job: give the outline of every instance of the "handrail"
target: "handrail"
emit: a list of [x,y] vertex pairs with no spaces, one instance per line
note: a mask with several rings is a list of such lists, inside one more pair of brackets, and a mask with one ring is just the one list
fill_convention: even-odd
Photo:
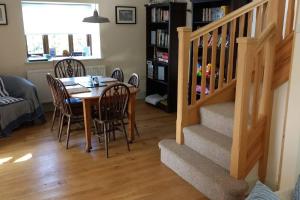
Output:
[[268,2],[270,0],[257,0],[244,6],[239,9],[232,12],[225,16],[219,20],[211,23],[206,26],[195,31],[191,34],[191,41],[195,40],[195,39],[208,33],[215,29],[216,29],[236,19],[249,12],[255,8],[260,6]]
[[257,40],[257,50],[260,51],[264,44],[264,41],[268,39],[268,38],[273,36],[272,32],[273,33],[275,33],[276,28],[276,24],[274,23],[271,24],[267,26],[267,27],[261,34]]

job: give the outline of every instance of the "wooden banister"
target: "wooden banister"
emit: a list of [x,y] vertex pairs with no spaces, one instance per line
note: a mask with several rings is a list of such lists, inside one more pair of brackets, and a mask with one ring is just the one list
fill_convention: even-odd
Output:
[[[284,13],[286,0],[254,0],[254,1],[216,21],[193,32],[190,28],[184,27],[178,28],[179,42],[178,83],[178,99],[176,129],[176,140],[178,144],[184,144],[182,131],[185,126],[196,124],[200,122],[199,108],[206,105],[235,100],[235,108],[230,173],[235,178],[242,179],[246,177],[255,164],[259,161],[259,176],[261,180],[265,179],[268,154],[269,139],[274,85],[282,82],[284,76],[272,76],[281,67],[274,67],[276,46],[279,42],[284,48],[278,53],[284,55],[282,63],[290,51],[291,38],[287,37],[285,44],[281,44],[283,32]],[[296,0],[289,0],[287,18],[287,28],[283,33],[289,33],[292,29],[294,22],[294,12],[292,8]],[[200,75],[201,81],[197,80]]]
[[214,30],[227,24],[235,19],[236,19],[258,7],[264,4],[268,3],[269,0],[256,0],[244,6],[239,9],[232,12],[225,16],[219,20],[211,23],[206,26],[195,31],[191,34],[191,41],[212,31],[213,30]]
[[176,142],[179,144],[183,144],[183,137],[182,130],[183,128],[186,124],[187,113],[188,101],[188,77],[189,61],[190,41],[190,37],[192,30],[189,28],[185,27],[181,27],[177,29],[178,33],[179,41],[179,50],[178,55],[179,53],[178,64],[178,88],[177,107],[177,111],[176,132]]
[[294,27],[295,11],[295,0],[289,0],[288,2],[287,13],[286,22],[285,37],[286,37],[292,32]]
[[257,46],[258,50],[262,50],[260,49],[263,48],[265,44],[265,42],[268,38],[273,37],[273,35],[276,29],[276,25],[273,23],[269,25],[268,25],[260,36],[257,41]]
[[256,39],[246,38],[238,38],[238,67],[236,91],[233,135],[233,139],[231,159],[231,168],[230,172],[232,176],[238,179],[244,179],[255,164],[259,161],[259,176],[261,180],[264,180],[266,173],[269,143],[270,125],[272,106],[272,76],[273,74],[275,46],[274,40],[276,31],[276,27],[274,24],[270,24],[260,35],[260,37]]
[[249,38],[238,38],[238,49],[239,47],[238,56],[238,61],[237,82],[236,90],[234,123],[233,134],[233,141],[231,153],[231,165],[230,172],[232,176],[238,179],[244,178],[245,174],[245,164],[247,160],[246,141],[244,138],[247,138],[247,133],[244,131],[247,130],[248,122],[248,116],[250,93],[250,85],[254,54],[256,46],[256,40]]

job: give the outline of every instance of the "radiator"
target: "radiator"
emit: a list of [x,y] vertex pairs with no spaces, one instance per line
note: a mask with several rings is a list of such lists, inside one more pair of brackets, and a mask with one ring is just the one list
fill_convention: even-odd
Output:
[[[46,80],[46,74],[48,73],[52,73],[50,74],[54,75],[54,70],[52,69],[34,69],[36,70],[31,70],[27,71],[27,79],[31,81],[37,88],[38,95],[41,102],[43,103],[47,103],[52,102],[52,98],[50,90]],[[106,74],[106,67],[102,65],[100,66],[87,66],[86,69],[86,73],[89,75],[98,75],[105,76]]]

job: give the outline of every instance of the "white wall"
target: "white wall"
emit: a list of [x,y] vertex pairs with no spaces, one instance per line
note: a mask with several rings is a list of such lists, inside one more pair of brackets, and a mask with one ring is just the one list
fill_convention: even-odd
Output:
[[[148,2],[147,0],[96,0],[96,3],[100,4],[100,15],[108,17],[111,21],[111,23],[105,24],[101,24],[100,34],[101,38],[102,55],[103,59],[99,60],[85,61],[84,63],[88,65],[93,65],[102,64],[108,66],[108,73],[110,73],[112,68],[120,65],[124,71],[126,81],[131,74],[131,73],[135,72],[141,75],[141,94],[143,94],[145,89],[145,85],[146,45],[145,10],[144,4]],[[21,0],[0,0],[0,3],[5,3],[7,8],[8,20],[8,26],[0,26],[0,74],[10,74],[23,76],[25,77],[28,69],[53,68],[53,63],[26,63],[26,50],[21,7]],[[130,6],[137,6],[137,25],[119,25],[115,24],[115,5]],[[62,2],[84,2],[93,3],[93,0],[56,0]],[[48,0],[38,0],[41,1],[50,1]]]
[[280,166],[281,148],[283,137],[284,128],[284,124],[286,109],[287,97],[288,87],[288,83],[285,83],[275,90],[274,95],[273,107],[272,114],[272,119],[270,133],[270,143],[269,150],[268,167],[266,179],[266,184],[272,188],[272,189],[276,190],[278,189],[279,179]]
[[297,178],[300,173],[300,102],[300,94],[299,90],[300,86],[300,57],[298,56],[300,52],[300,4],[298,4],[298,12],[296,24],[295,44],[294,49],[294,55],[292,65],[291,77],[289,86],[288,103],[286,122],[284,137],[284,144],[282,165],[281,174],[280,185],[280,189],[283,190],[294,188]]

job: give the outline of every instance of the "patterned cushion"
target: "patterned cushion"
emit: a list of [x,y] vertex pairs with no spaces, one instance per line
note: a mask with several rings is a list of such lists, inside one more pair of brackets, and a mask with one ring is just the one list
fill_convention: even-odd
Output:
[[0,78],[0,97],[9,96],[8,92],[6,91],[2,78]]
[[300,200],[300,175],[298,178],[298,181],[297,181],[293,195],[293,200]]
[[280,200],[278,196],[269,188],[263,184],[259,181],[258,180],[255,186],[252,190],[248,197],[247,196],[246,200]]
[[0,106],[8,105],[9,104],[15,103],[25,100],[21,98],[16,98],[8,96],[3,96],[1,97],[0,98]]

